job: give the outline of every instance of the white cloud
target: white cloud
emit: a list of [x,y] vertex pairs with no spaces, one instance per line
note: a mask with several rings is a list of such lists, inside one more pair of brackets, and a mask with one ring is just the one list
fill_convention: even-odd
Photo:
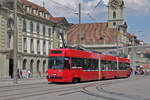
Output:
[[[96,6],[96,4],[100,1],[98,0],[94,0],[87,2],[82,1],[84,0],[56,0],[58,1],[54,0],[44,0],[45,2],[45,6],[49,11],[49,12],[54,14],[52,15],[61,16],[65,15],[67,17],[72,17],[69,15],[73,15],[75,14],[73,13],[78,11],[78,3],[81,2],[82,6],[82,12],[85,13],[91,13],[93,10],[94,6]],[[31,1],[42,6],[43,6],[43,0],[28,0]]]
[[137,13],[142,14],[140,13],[144,14],[142,13],[148,13],[150,9],[150,1],[148,0],[125,0],[125,4],[127,5],[125,5],[128,12],[131,13],[135,13],[133,14]]
[[[44,0],[45,2],[45,6],[49,11],[52,15],[57,16],[63,16],[67,18],[72,18],[76,16],[74,13],[78,11],[78,3],[81,2],[82,6],[82,16],[87,17],[88,13],[92,15],[92,16],[96,18],[99,17],[104,17],[103,13],[107,14],[107,7],[105,6],[100,5],[100,6],[95,9],[94,8],[100,0],[89,0],[88,2],[84,2],[84,0]],[[132,14],[134,12],[138,13],[149,12],[150,10],[150,1],[148,0],[123,0],[125,1],[125,5],[126,9],[127,12]],[[43,0],[29,0],[31,1],[38,4],[42,6],[43,4]],[[104,4],[102,5],[107,5],[107,4],[109,0],[102,0],[105,2],[103,2]]]

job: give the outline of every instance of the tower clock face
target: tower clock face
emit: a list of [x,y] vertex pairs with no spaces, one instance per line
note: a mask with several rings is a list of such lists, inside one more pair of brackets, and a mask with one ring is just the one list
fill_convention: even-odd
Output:
[[112,0],[110,4],[113,8],[117,9],[116,8],[120,6],[121,8],[124,4],[125,3],[121,0],[113,0],[113,2]]
[[112,0],[111,5],[113,8],[117,8],[119,4],[118,3],[117,1],[113,1]]

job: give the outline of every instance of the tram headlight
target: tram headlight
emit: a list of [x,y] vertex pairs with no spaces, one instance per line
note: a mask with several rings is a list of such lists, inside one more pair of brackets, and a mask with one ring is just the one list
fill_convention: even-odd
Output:
[[53,76],[56,76],[58,74],[54,73]]

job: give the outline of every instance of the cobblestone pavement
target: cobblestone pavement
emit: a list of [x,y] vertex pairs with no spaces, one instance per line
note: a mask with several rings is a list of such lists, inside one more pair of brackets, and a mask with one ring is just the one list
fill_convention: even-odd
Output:
[[17,84],[15,83],[14,79],[0,79],[0,87],[6,86],[17,85],[32,84],[39,83],[47,83],[47,82],[46,78],[31,78],[29,79],[19,79],[17,80]]
[[76,84],[68,84],[48,83],[46,79],[30,79],[18,80],[18,84],[14,84],[13,81],[14,80],[0,80],[0,100],[150,100],[150,94],[149,96],[150,90],[150,76],[133,76],[129,78],[120,79],[108,80],[102,81],[84,82]]

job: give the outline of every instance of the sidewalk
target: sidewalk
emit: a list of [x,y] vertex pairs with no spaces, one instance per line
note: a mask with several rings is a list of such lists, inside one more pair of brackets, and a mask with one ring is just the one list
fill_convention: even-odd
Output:
[[44,83],[48,83],[47,79],[45,78],[32,78],[28,79],[18,79],[17,81],[17,85],[14,80],[15,79],[0,79],[0,87],[7,86],[21,85],[30,84],[38,84],[42,83],[40,84]]

